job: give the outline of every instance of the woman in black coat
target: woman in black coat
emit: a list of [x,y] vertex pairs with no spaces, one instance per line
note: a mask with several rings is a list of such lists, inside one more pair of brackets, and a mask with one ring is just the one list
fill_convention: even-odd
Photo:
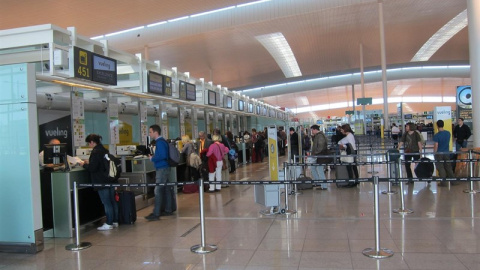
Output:
[[[105,156],[108,152],[101,143],[102,137],[96,134],[91,134],[86,137],[86,141],[89,147],[93,148],[88,161],[87,159],[82,167],[89,171],[91,180],[93,184],[104,184],[108,183],[108,173],[104,162]],[[100,231],[110,230],[118,226],[118,206],[115,200],[115,187],[100,187],[96,189],[104,206],[107,220],[103,225],[97,228]]]

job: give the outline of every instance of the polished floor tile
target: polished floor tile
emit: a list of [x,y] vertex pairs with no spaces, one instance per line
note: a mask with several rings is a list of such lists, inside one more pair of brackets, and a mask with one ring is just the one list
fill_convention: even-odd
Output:
[[[449,187],[438,187],[436,183],[416,183],[404,187],[405,207],[414,210],[412,214],[402,216],[392,212],[401,206],[400,194],[389,195],[379,194],[379,246],[394,251],[393,257],[380,260],[369,258],[362,254],[363,249],[375,247],[375,227],[373,211],[374,194],[372,183],[363,183],[353,188],[338,188],[333,184],[328,184],[327,190],[302,190],[302,194],[288,196],[290,210],[296,210],[295,215],[264,215],[259,212],[267,207],[255,203],[254,186],[232,185],[215,194],[204,194],[205,231],[203,235],[200,225],[199,194],[177,194],[178,209],[174,216],[162,217],[159,221],[149,222],[142,218],[152,212],[152,205],[139,211],[137,222],[133,225],[124,225],[111,231],[99,232],[94,229],[81,233],[81,240],[91,242],[93,247],[77,252],[67,251],[64,247],[76,240],[65,238],[45,238],[45,249],[37,254],[20,254],[0,253],[0,269],[116,269],[163,269],[288,270],[325,269],[346,270],[417,269],[480,270],[480,200],[479,196],[462,193],[468,183]],[[230,174],[230,180],[268,179],[268,165],[264,162],[239,166],[235,174]],[[203,236],[206,244],[218,245],[218,250],[208,254],[197,254],[190,251],[192,246],[201,244]],[[375,169],[380,177],[386,174],[384,167],[376,165]],[[369,176],[370,167],[360,167],[361,176]],[[379,190],[387,190],[387,183],[380,183]],[[334,177],[334,171],[327,171],[327,177]],[[280,197],[283,208],[284,197],[283,193]],[[399,186],[393,186],[392,190],[399,191]]]

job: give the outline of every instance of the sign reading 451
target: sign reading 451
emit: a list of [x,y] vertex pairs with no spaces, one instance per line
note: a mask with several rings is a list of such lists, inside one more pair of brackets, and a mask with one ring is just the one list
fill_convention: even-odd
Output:
[[92,56],[91,52],[88,51],[77,47],[74,47],[74,77],[77,78],[85,79],[90,80],[92,79]]

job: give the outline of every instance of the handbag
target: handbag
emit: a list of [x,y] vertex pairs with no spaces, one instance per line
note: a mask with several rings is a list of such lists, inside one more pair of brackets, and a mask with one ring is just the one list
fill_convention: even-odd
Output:
[[[317,164],[326,164],[333,163],[333,158],[331,157],[320,157],[318,158],[317,159]],[[331,151],[326,147],[320,152],[320,155],[332,155]]]
[[224,155],[222,160],[223,162],[222,167],[222,171],[227,170],[228,168],[229,161],[227,155]]
[[354,157],[348,156],[346,151],[345,150],[341,150],[340,155],[340,161],[342,162],[349,163],[353,163],[354,161]]

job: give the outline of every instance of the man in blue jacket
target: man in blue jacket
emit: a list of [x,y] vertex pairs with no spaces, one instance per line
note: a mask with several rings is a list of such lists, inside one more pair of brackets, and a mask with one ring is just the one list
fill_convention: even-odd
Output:
[[[168,163],[168,155],[169,151],[168,148],[168,144],[165,139],[161,135],[161,130],[160,126],[156,125],[152,125],[149,129],[149,136],[156,141],[156,149],[154,155],[150,155],[150,160],[153,162],[156,169],[156,183],[167,183],[169,178],[170,170]],[[153,213],[145,217],[149,221],[158,220],[161,214],[162,205],[163,201],[163,197],[165,196],[165,211],[164,215],[172,215],[172,210],[173,190],[171,186],[155,186],[155,201]]]

